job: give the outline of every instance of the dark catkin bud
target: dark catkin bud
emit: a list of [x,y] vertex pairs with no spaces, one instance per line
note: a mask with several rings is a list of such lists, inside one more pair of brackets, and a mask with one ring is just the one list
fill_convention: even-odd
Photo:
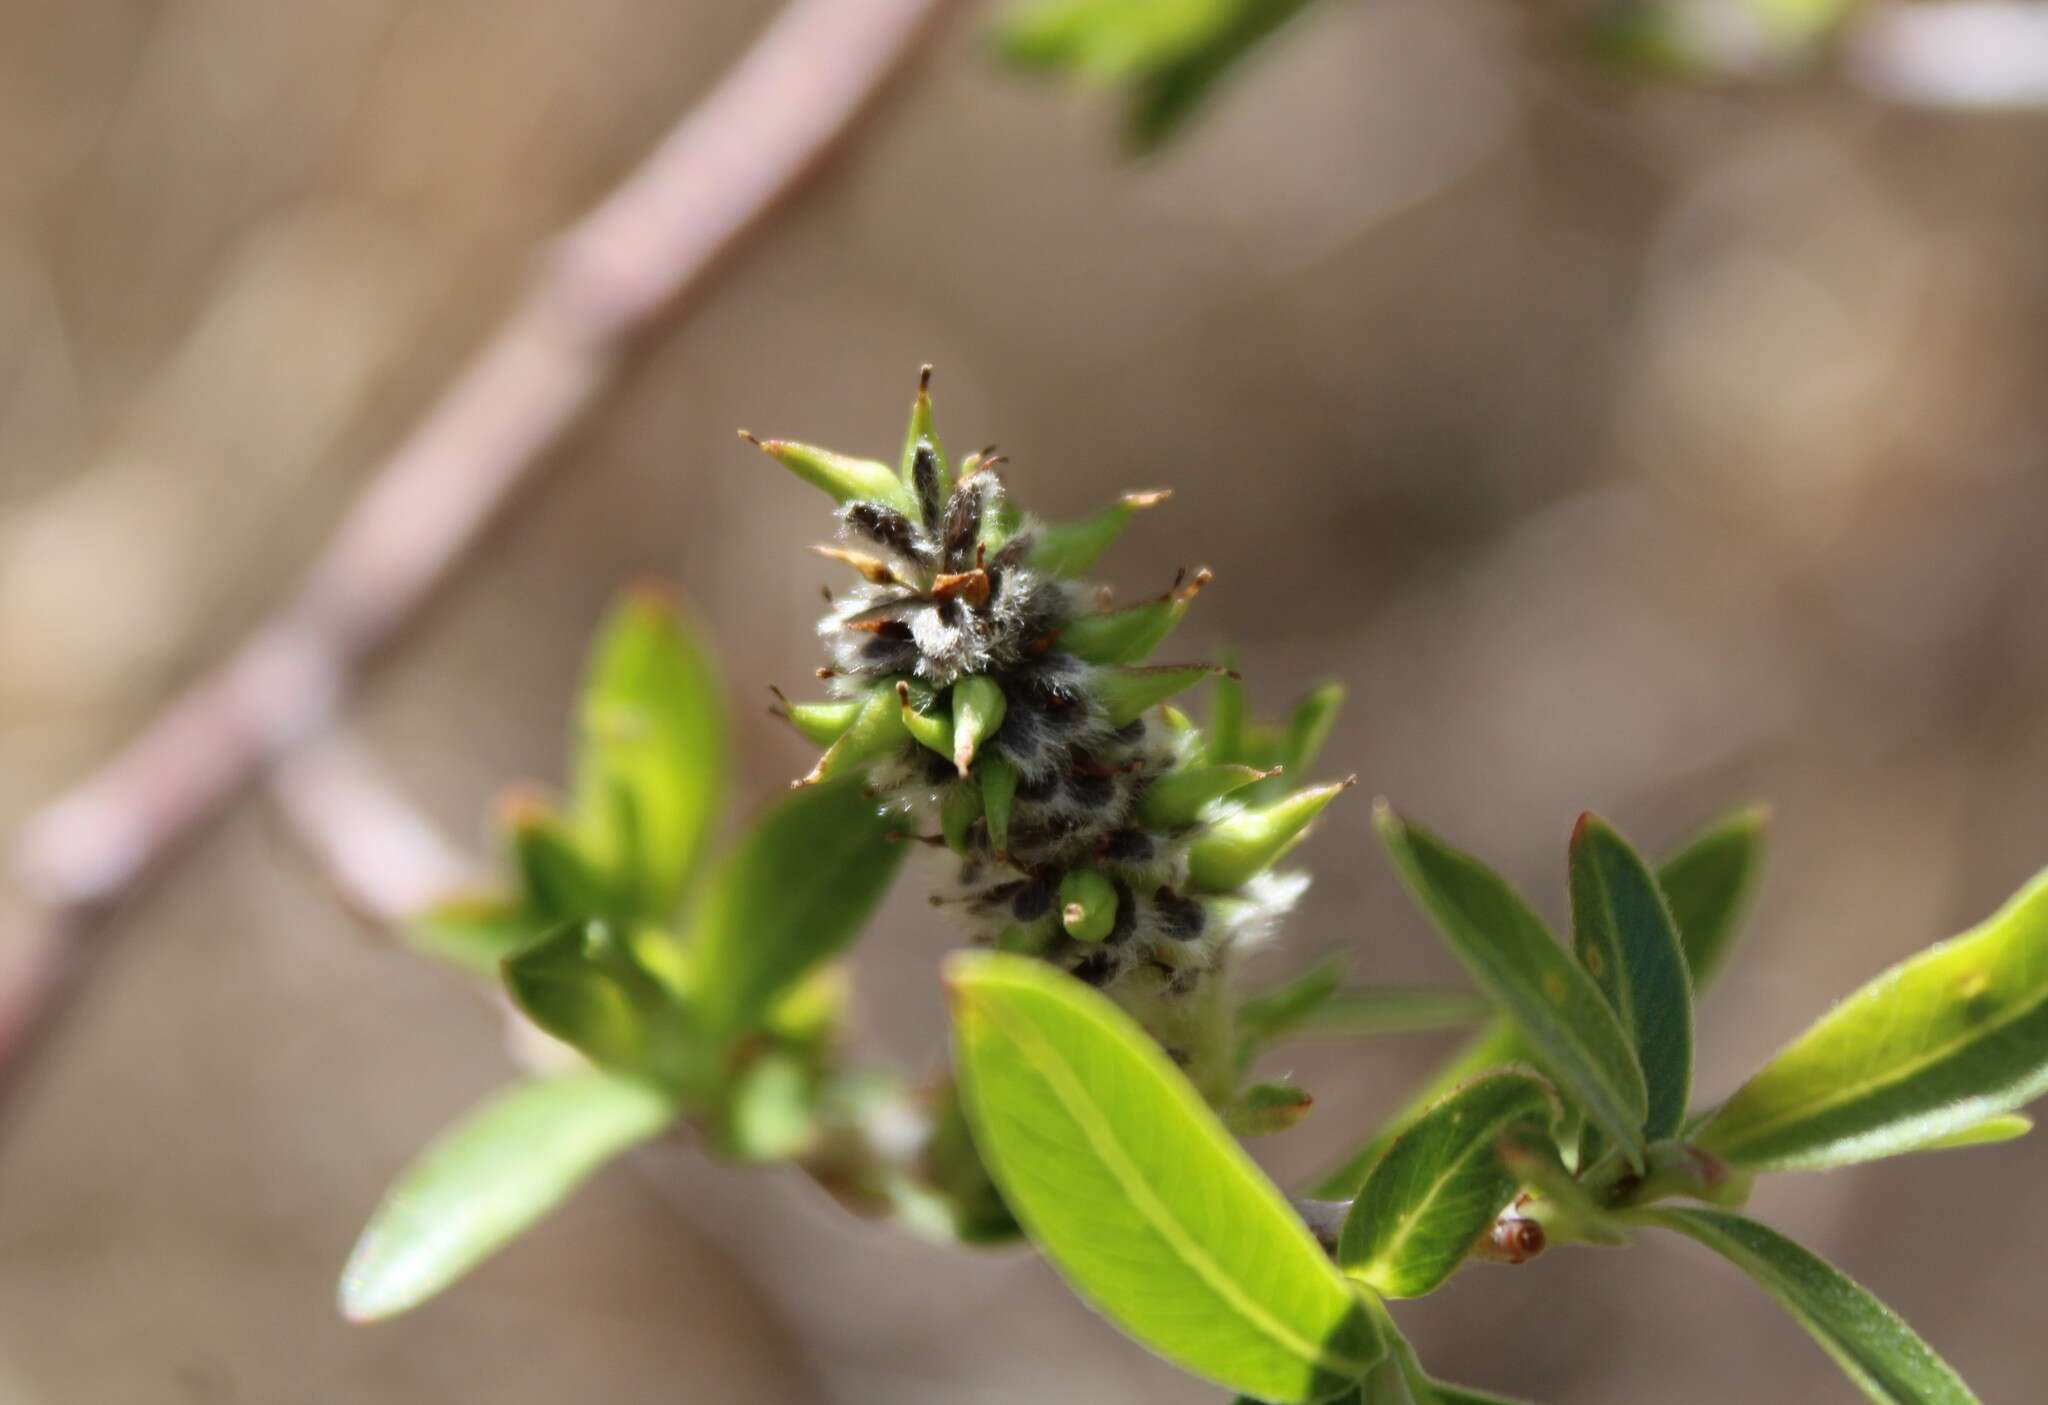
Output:
[[[1177,627],[1211,574],[1182,575],[1164,595],[1116,610],[1083,577],[1140,511],[1166,500],[1166,491],[1130,493],[1092,517],[1065,526],[1041,523],[1016,507],[992,445],[950,469],[941,449],[924,367],[897,468],[783,440],[749,441],[838,501],[839,540],[818,550],[857,577],[818,627],[830,656],[828,701],[778,704],[797,731],[826,750],[806,781],[857,771],[912,834],[936,829],[953,871],[934,901],[965,918],[978,941],[1048,960],[1115,997],[1176,1054],[1219,1109],[1237,1097],[1234,1034],[1220,974],[1288,910],[1306,881],[1270,871],[1342,785],[1271,797],[1281,758],[1253,755],[1233,674],[1220,730],[1207,737],[1168,701],[1225,673],[1210,663],[1151,665],[1145,660]],[[1321,739],[1327,706],[1298,725]],[[1312,748],[1287,753],[1290,771]]]

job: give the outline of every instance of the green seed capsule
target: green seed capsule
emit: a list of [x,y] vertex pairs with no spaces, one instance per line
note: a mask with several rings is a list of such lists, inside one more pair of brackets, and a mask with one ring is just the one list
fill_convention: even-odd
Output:
[[950,718],[936,713],[923,713],[918,711],[910,685],[905,682],[897,682],[896,693],[904,728],[920,744],[945,756],[951,756],[953,749],[953,726]]
[[979,786],[972,782],[964,781],[949,788],[942,800],[940,810],[941,831],[947,845],[953,852],[964,856],[968,850],[968,838],[973,822],[983,814],[983,801]]
[[1150,708],[1221,671],[1209,665],[1165,665],[1138,668],[1104,669],[1095,676],[1093,687],[1111,726],[1121,726],[1135,720]]
[[1164,596],[1124,609],[1078,618],[1059,635],[1058,648],[1089,662],[1105,664],[1138,663],[1163,642],[1187,611],[1189,603],[1213,577],[1206,568]]
[[1013,763],[999,752],[984,754],[976,771],[980,787],[991,848],[999,855],[1008,853],[1009,835],[1008,829],[1019,775]]
[[1274,773],[1240,765],[1214,765],[1184,768],[1160,776],[1147,787],[1138,801],[1139,817],[1149,828],[1171,830],[1194,823],[1203,808],[1213,801],[1264,779]]
[[1125,493],[1118,502],[1077,523],[1048,525],[1039,531],[1026,561],[1033,568],[1064,577],[1075,577],[1085,574],[1122,532],[1136,512],[1156,505],[1170,496],[1170,490]]
[[801,785],[813,784],[844,773],[900,746],[907,737],[896,691],[886,684],[873,690],[862,703],[852,723],[821,757],[810,773],[796,784]]
[[[900,459],[900,480],[915,496],[917,490],[914,477],[917,451],[921,443],[928,445],[943,481],[945,461],[937,435],[929,386],[933,368],[927,364],[921,368],[918,387]],[[941,495],[951,490],[949,484],[942,481],[940,487]]]
[[1218,822],[1195,839],[1188,852],[1190,880],[1195,887],[1212,892],[1230,892],[1273,864],[1302,838],[1310,822],[1340,793],[1355,782],[1346,781],[1305,789],[1263,808],[1241,812]]
[[1103,940],[1114,927],[1118,908],[1117,896],[1111,880],[1094,869],[1078,869],[1069,872],[1062,881],[1058,892],[1063,924],[1068,934],[1077,941],[1094,942]]
[[778,706],[771,710],[786,720],[806,739],[819,746],[829,746],[847,732],[862,708],[862,700],[854,699],[815,703],[792,703],[777,692]]
[[796,474],[842,503],[859,500],[880,502],[905,513],[917,513],[916,501],[895,473],[879,462],[850,457],[814,446],[783,440],[759,440],[743,429],[741,436]]
[[962,778],[967,776],[977,748],[1000,728],[1007,711],[1007,699],[1000,685],[986,675],[974,675],[958,679],[952,690],[952,731],[953,757]]

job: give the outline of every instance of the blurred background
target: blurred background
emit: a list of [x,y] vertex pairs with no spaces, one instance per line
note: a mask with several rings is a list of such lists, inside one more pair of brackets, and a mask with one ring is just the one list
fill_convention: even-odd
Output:
[[[1745,948],[1702,1012],[1700,1092],[1715,1098],[1837,997],[1900,956],[1976,921],[2048,859],[2048,179],[2042,118],[1907,107],[1830,80],[1629,81],[1530,39],[1524,7],[1474,0],[1328,4],[1275,38],[1186,133],[1143,162],[1119,150],[1115,103],[1001,68],[979,9],[956,15],[849,151],[653,337],[542,482],[365,681],[351,723],[416,804],[466,841],[506,780],[558,781],[575,670],[607,598],[648,574],[677,582],[721,651],[739,722],[744,810],[809,765],[807,749],[756,704],[809,681],[827,505],[732,437],[735,425],[886,456],[927,359],[950,444],[1002,443],[1023,500],[1048,516],[1078,515],[1126,487],[1175,487],[1111,558],[1110,579],[1137,596],[1200,564],[1217,574],[1179,638],[1188,654],[1230,646],[1269,711],[1326,676],[1352,692],[1322,765],[1363,781],[1303,852],[1317,882],[1265,976],[1344,949],[1362,980],[1457,980],[1369,838],[1375,792],[1498,864],[1558,918],[1571,821],[1593,807],[1653,851],[1737,802],[1774,806],[1773,852]],[[10,828],[102,758],[291,588],[356,490],[516,297],[542,242],[608,189],[744,48],[773,7],[747,0],[8,1],[0,8],[0,824]],[[0,1402],[56,1402],[1187,1401],[1208,1393],[1117,1337],[1026,1252],[953,1254],[844,1219],[796,1174],[726,1171],[679,1147],[611,1168],[563,1211],[446,1297],[392,1324],[347,1327],[332,1308],[337,1270],[385,1184],[435,1130],[510,1074],[499,1017],[464,984],[349,917],[261,796],[249,796],[118,914],[88,991],[9,1110],[0,1157]],[[1519,1270],[1480,1266],[1401,1315],[1433,1369],[1556,1405],[1851,1400],[1852,1389],[1792,1322],[1732,1270],[1686,1244],[1649,1240],[1632,1253],[1557,1252]],[[2048,1156],[2038,1141],[1763,1184],[1756,1208],[1885,1296],[1993,1403],[2039,1399]],[[1317,1111],[1260,1152],[1281,1176],[1306,1177],[1368,1129],[1453,1042],[1451,1036],[1308,1049],[1292,1064]],[[945,1024],[933,968],[952,937],[910,877],[857,956],[867,1042],[916,1067],[939,1058]]]

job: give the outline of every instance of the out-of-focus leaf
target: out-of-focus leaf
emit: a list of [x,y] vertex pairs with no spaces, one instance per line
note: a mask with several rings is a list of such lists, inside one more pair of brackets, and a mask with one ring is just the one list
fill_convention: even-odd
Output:
[[536,929],[522,917],[516,904],[496,894],[461,894],[442,899],[405,920],[405,932],[410,945],[421,952],[479,975],[495,978],[501,960],[537,935]]
[[1723,968],[1734,947],[1760,871],[1769,811],[1758,806],[1731,814],[1706,828],[1664,859],[1657,870],[1657,881],[1679,930],[1695,992],[1703,992]]
[[1905,1151],[2019,1107],[2048,1090],[2048,873],[2043,873],[1979,927],[1899,963],[1840,1004],[1748,1081],[1699,1131],[1694,1142],[1737,1166],[1761,1170],[1818,1169]]
[[394,1184],[357,1243],[340,1283],[340,1311],[354,1322],[380,1319],[405,1311],[440,1291],[535,1222],[609,1158],[664,1131],[676,1116],[674,1106],[660,1090],[639,1081],[588,1071],[518,1085],[497,1095],[441,1136]]
[[1300,1121],[1313,1106],[1313,1098],[1304,1090],[1287,1083],[1260,1083],[1249,1088],[1226,1110],[1225,1121],[1230,1130],[1241,1137],[1274,1135],[1290,1129]]
[[1633,1047],[1603,995],[1586,973],[1564,953],[1538,917],[1504,880],[1473,858],[1448,846],[1427,831],[1408,824],[1382,803],[1376,815],[1376,825],[1402,879],[1474,979],[1516,1024],[1545,1069],[1640,1171],[1643,1146],[1640,1130],[1648,1107],[1644,1082]]
[[1976,1398],[1955,1372],[1889,1308],[1819,1257],[1762,1224],[1724,1211],[1673,1207],[1634,1212],[1634,1219],[1688,1236],[1731,1261],[1771,1294],[1819,1343],[1871,1400],[1883,1405],[1977,1405]]
[[1149,151],[1173,134],[1223,77],[1237,67],[1273,33],[1309,5],[1309,0],[1032,0],[1008,11],[997,31],[1003,55],[1019,65],[1065,71],[1089,82],[1123,85],[1128,89],[1126,136],[1135,151]]
[[1337,1259],[1343,1269],[1387,1297],[1417,1297],[1434,1290],[1451,1275],[1515,1195],[1518,1185],[1495,1151],[1502,1134],[1521,1125],[1548,1126],[1558,1110],[1548,1086],[1525,1073],[1503,1072],[1484,1076],[1438,1104],[1396,1139],[1366,1180],[1345,1223]]
[[724,1124],[723,1149],[738,1160],[760,1162],[783,1160],[798,1156],[813,1146],[819,1133],[815,1109],[815,1079],[800,1059],[785,1053],[771,1052],[754,1059],[733,1076],[728,1090],[728,1109]]
[[624,936],[605,922],[566,923],[505,959],[502,965],[503,978],[516,1004],[543,1030],[603,1066],[631,1073],[674,1075],[673,1046],[679,1036],[679,1014],[665,988],[640,965]]
[[712,875],[687,927],[696,1006],[708,1030],[721,1039],[736,1037],[756,1025],[776,997],[846,946],[857,935],[892,880],[907,846],[889,839],[894,824],[881,815],[858,777],[806,786],[791,793],[762,817]]
[[628,915],[659,922],[671,920],[693,876],[722,803],[728,762],[727,726],[719,681],[708,654],[669,598],[651,589],[633,593],[612,613],[592,652],[580,702],[580,735],[573,764],[576,828],[585,850],[628,896]]
[[1592,974],[1633,1044],[1647,1089],[1648,1111],[1643,1133],[1651,1141],[1675,1135],[1683,1124],[1690,1094],[1693,1047],[1692,991],[1676,925],[1647,865],[1612,827],[1589,813],[1581,817],[1570,847],[1570,893],[1576,950],[1582,964]]
[[601,919],[618,923],[627,917],[623,895],[610,874],[601,871],[585,856],[571,827],[537,797],[521,793],[508,798],[504,806],[504,819],[524,907],[523,915],[531,931],[545,930],[566,923]]
[[1363,1307],[1277,1189],[1252,1163],[1189,1082],[1130,1017],[1106,997],[1041,961],[978,952],[953,958],[946,971],[955,1011],[955,1061],[977,1144],[1012,1210],[1071,1285],[1131,1336],[1184,1369],[1269,1402],[1317,1400],[1366,1374],[1384,1350]]
[[1435,989],[1395,987],[1363,987],[1338,991],[1300,1021],[1292,1032],[1301,1037],[1346,1037],[1435,1031],[1468,1027],[1486,1019],[1495,1007],[1483,997],[1469,992]]
[[1236,1019],[1243,1058],[1247,1060],[1261,1047],[1287,1035],[1310,1017],[1316,1009],[1337,992],[1347,962],[1338,956],[1321,960],[1290,980],[1245,1000],[1238,1008]]

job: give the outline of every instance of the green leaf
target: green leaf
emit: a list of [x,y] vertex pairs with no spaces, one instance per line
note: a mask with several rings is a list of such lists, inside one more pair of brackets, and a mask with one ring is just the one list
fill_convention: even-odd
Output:
[[1110,1000],[1054,968],[1028,958],[976,953],[953,957],[946,974],[954,1004],[956,1065],[977,1145],[1018,1219],[1074,1288],[1131,1336],[1182,1368],[1269,1402],[1310,1401],[1364,1376],[1383,1349],[1357,1298],[1282,1196],[1229,1135],[1197,1091],[1138,1025]]
[[2018,1139],[2028,1134],[2034,1126],[2031,1118],[2023,1114],[2012,1113],[1994,1117],[1961,1129],[1906,1148],[1907,1153],[1958,1149],[2001,1143]]
[[405,932],[409,944],[421,953],[495,980],[501,960],[537,935],[534,927],[522,917],[517,905],[496,894],[462,894],[445,898],[406,919]]
[[1439,1405],[1527,1405],[1519,1398],[1511,1398],[1456,1385],[1432,1379],[1430,1383]]
[[1976,928],[1898,964],[1840,1004],[1760,1071],[1705,1123],[1694,1141],[1735,1165],[1756,1169],[1817,1169],[1897,1153],[2015,1109],[2048,1090],[2048,873],[2042,873],[1997,913]]
[[629,894],[631,914],[654,922],[671,920],[697,870],[723,800],[728,766],[729,739],[720,683],[707,651],[668,596],[642,589],[615,608],[592,651],[579,708],[579,738],[573,766],[576,829],[585,852]]
[[1661,862],[1656,878],[1679,930],[1695,992],[1703,992],[1723,968],[1732,951],[1755,888],[1762,861],[1762,847],[1769,816],[1766,809],[1759,807],[1739,811],[1706,828]]
[[1591,978],[1565,955],[1538,917],[1506,882],[1473,858],[1450,847],[1425,830],[1402,821],[1382,802],[1376,814],[1376,826],[1407,887],[1432,918],[1476,983],[1514,1020],[1542,1065],[1626,1155],[1634,1169],[1642,1169],[1641,1127],[1648,1107],[1643,1075],[1625,1031]]
[[1646,1084],[1649,1110],[1642,1132],[1651,1141],[1676,1135],[1684,1121],[1690,1095],[1693,1048],[1692,991],[1678,931],[1647,865],[1618,833],[1595,815],[1581,815],[1570,848],[1570,888],[1576,949],[1581,963],[1594,977],[1632,1042]]
[[1345,1037],[1424,1032],[1466,1027],[1484,1020],[1495,1008],[1483,997],[1468,992],[1422,988],[1392,987],[1364,987],[1338,991],[1308,1014],[1291,1032],[1298,1037]]
[[1366,1180],[1345,1223],[1337,1258],[1344,1270],[1386,1296],[1401,1298],[1425,1295],[1447,1280],[1517,1192],[1516,1178],[1502,1165],[1495,1146],[1504,1132],[1524,1124],[1547,1126],[1558,1112],[1549,1088],[1538,1079],[1524,1073],[1502,1072],[1484,1076],[1438,1104],[1396,1139]]
[[856,778],[808,786],[794,791],[762,817],[712,875],[686,929],[699,1014],[716,1037],[734,1038],[755,1026],[777,996],[856,937],[891,882],[907,846],[889,839],[893,828]]
[[1391,1142],[1440,1100],[1481,1073],[1505,1065],[1532,1061],[1533,1056],[1517,1027],[1507,1019],[1497,1019],[1450,1057],[1421,1089],[1367,1141],[1316,1183],[1308,1193],[1315,1198],[1346,1199],[1354,1197]]
[[1348,963],[1343,957],[1330,957],[1320,961],[1287,982],[1244,1000],[1237,1010],[1236,1025],[1245,1048],[1252,1051],[1293,1031],[1336,993]]
[[1693,1208],[1664,1208],[1635,1212],[1632,1218],[1688,1236],[1734,1263],[1753,1278],[1798,1320],[1871,1400],[1884,1405],[1977,1405],[1976,1398],[1962,1381],[1900,1318],[1856,1283],[1807,1250],[1762,1224],[1728,1212]]
[[394,1183],[355,1247],[340,1283],[339,1304],[344,1317],[360,1322],[389,1317],[412,1308],[440,1291],[534,1223],[608,1159],[659,1134],[674,1120],[675,1108],[664,1094],[647,1084],[591,1070],[518,1085],[497,1095],[444,1134]]
[[633,1073],[674,1073],[670,1058],[680,1016],[664,987],[642,967],[617,930],[602,921],[564,923],[503,961],[503,978],[515,1002],[539,1027],[601,1065]]

